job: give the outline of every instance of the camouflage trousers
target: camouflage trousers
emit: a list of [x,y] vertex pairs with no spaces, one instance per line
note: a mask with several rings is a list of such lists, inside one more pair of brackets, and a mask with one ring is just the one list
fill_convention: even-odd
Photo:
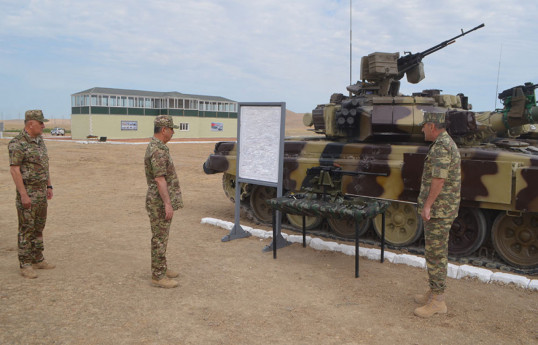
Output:
[[19,193],[17,193],[16,205],[18,217],[18,255],[20,267],[30,266],[34,263],[40,262],[44,260],[43,253],[44,248],[43,237],[43,231],[45,227],[47,216],[47,212],[46,185],[38,187],[26,187],[27,192],[31,199],[32,203],[31,207],[28,209],[23,208]]
[[448,262],[448,241],[450,229],[455,218],[432,218],[428,221],[424,222],[425,248],[425,256],[427,267],[429,282],[429,286],[433,294],[443,294],[446,288],[446,282]]
[[171,220],[165,220],[165,214],[164,207],[152,207],[149,205],[146,207],[150,221],[152,234],[151,243],[151,263],[152,279],[159,280],[165,276],[167,269],[166,253],[169,235],[169,231],[171,224]]

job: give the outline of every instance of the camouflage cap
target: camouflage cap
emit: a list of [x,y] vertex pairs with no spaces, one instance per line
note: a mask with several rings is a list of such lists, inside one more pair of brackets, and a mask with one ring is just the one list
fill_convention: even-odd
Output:
[[425,112],[424,115],[423,122],[420,123],[419,126],[423,126],[426,123],[445,124],[445,113],[433,112]]
[[48,122],[49,120],[44,118],[44,116],[42,110],[29,110],[25,112],[25,121],[31,120],[35,120],[41,122]]
[[157,127],[161,127],[176,128],[176,129],[180,127],[176,125],[174,125],[172,117],[168,115],[160,115],[155,118],[154,125]]

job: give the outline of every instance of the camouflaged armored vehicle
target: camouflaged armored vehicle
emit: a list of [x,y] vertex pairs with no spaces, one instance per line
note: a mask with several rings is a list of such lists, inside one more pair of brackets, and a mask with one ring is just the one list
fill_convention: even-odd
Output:
[[[286,139],[285,144],[284,171],[284,189],[290,194],[312,184],[307,170],[314,167],[333,167],[347,171],[385,173],[387,177],[371,175],[344,176],[334,188],[346,194],[371,197],[393,201],[386,213],[386,238],[388,243],[397,247],[411,246],[421,238],[423,227],[416,208],[424,159],[428,149],[419,125],[422,121],[424,112],[446,112],[447,130],[459,146],[462,160],[462,187],[460,212],[450,232],[449,254],[456,257],[481,256],[500,262],[499,257],[511,266],[534,272],[538,265],[538,148],[535,124],[538,120],[538,110],[534,93],[536,86],[531,83],[511,88],[498,94],[505,108],[490,112],[473,112],[467,98],[463,94],[451,95],[442,94],[440,90],[426,90],[410,95],[401,95],[399,91],[400,79],[405,75],[409,83],[418,83],[424,78],[423,57],[452,43],[454,39],[483,26],[482,25],[421,53],[399,56],[399,53],[373,53],[361,59],[361,81],[348,87],[349,95],[333,94],[329,103],[317,106],[311,114],[305,114],[304,122],[315,133],[312,137]],[[206,174],[223,173],[223,190],[232,201],[235,196],[235,142],[220,142],[204,164]],[[262,223],[271,223],[271,210],[265,201],[277,195],[271,187],[242,184],[241,203]],[[330,225],[328,230],[341,237],[354,237],[354,224],[349,221],[307,217],[307,229],[318,229],[322,223]],[[285,215],[291,226],[299,229],[302,225],[302,216]],[[379,215],[372,224],[376,234],[381,233],[381,220]],[[364,221],[361,225],[361,234],[369,230],[370,224]]]

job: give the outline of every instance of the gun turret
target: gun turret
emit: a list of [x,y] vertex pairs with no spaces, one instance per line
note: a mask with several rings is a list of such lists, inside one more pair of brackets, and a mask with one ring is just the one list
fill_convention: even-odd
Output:
[[424,77],[422,59],[427,56],[437,51],[442,49],[455,42],[459,38],[471,32],[480,29],[486,25],[482,23],[482,24],[472,29],[465,32],[461,29],[461,34],[440,43],[421,52],[413,54],[409,52],[404,52],[405,55],[397,59],[399,78],[400,79],[407,73],[408,82],[413,83],[419,83]]
[[408,82],[415,84],[418,83],[425,78],[424,67],[422,61],[423,58],[453,43],[459,38],[471,32],[480,29],[486,25],[482,24],[474,28],[458,35],[442,42],[421,52],[413,54],[409,52],[404,52],[405,55],[400,57],[398,53],[382,53],[376,52],[362,58],[361,63],[361,81],[354,85],[347,86],[347,90],[356,95],[366,94],[373,94],[381,96],[397,96],[400,84],[399,80],[406,74]]

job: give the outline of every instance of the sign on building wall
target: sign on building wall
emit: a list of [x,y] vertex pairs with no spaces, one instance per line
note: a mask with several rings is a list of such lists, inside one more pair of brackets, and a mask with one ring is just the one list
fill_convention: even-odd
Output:
[[132,131],[130,130],[137,131],[138,129],[138,121],[121,121],[121,130],[124,131]]
[[219,122],[212,122],[211,125],[211,131],[223,131],[223,123]]

